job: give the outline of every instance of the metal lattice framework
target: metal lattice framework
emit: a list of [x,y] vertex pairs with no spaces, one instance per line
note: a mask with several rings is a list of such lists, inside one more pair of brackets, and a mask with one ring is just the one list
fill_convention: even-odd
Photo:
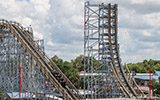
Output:
[[[4,93],[3,99],[5,99],[7,97],[7,93],[9,93],[13,95],[17,92],[18,94],[19,90],[19,72],[17,68],[17,66],[24,66],[24,68],[22,71],[22,94],[23,92],[22,98],[36,98],[40,99],[45,98],[45,97],[44,93],[48,93],[45,86],[45,79],[44,75],[40,70],[40,69],[36,64],[36,63],[25,51],[21,46],[21,43],[17,42],[17,41],[8,29],[2,29],[4,28],[0,29],[0,70],[0,87]],[[44,50],[44,41],[42,40],[36,40],[35,42],[40,45],[41,49]],[[30,32],[31,36],[32,34],[34,33]],[[39,93],[40,94],[35,94],[35,93]],[[54,92],[53,90],[52,93]],[[26,31],[28,31],[27,29]]]
[[[6,92],[18,91],[18,73],[16,68],[14,67],[20,66],[24,66],[25,68],[22,73],[23,73],[22,78],[24,78],[25,79],[21,82],[25,84],[26,85],[22,85],[22,89],[24,93],[25,91],[27,96],[31,94],[34,96],[30,97],[33,99],[33,97],[39,98],[44,99],[40,97],[43,95],[46,95],[47,91],[47,89],[53,93],[53,89],[52,91],[47,85],[49,83],[50,85],[50,81],[54,86],[55,88],[58,93],[62,94],[63,98],[64,99],[69,100],[73,100],[82,99],[82,97],[79,92],[71,82],[63,73],[59,68],[46,54],[43,49],[43,45],[42,47],[39,45],[41,41],[35,41],[33,38],[32,29],[28,30],[25,28],[19,23],[2,19],[0,19],[0,44],[2,51],[0,51],[1,62],[2,74],[2,76],[0,73],[0,77],[2,86],[2,88],[6,95]],[[47,87],[44,88],[44,77],[48,79],[46,85]],[[7,81],[8,85],[4,85]],[[8,73],[11,72],[11,74]],[[13,52],[13,57],[12,55]],[[14,81],[16,82],[11,82]]]
[[[118,11],[117,4],[113,5],[109,4],[107,5],[103,3],[101,4],[90,4],[89,2],[85,2],[84,13],[84,54],[87,58],[86,57],[84,63],[85,75],[83,76],[86,76],[84,80],[84,93],[87,94],[83,97],[85,98],[113,98],[117,97],[124,96],[129,98],[134,97],[138,98],[143,96],[143,92],[141,91],[131,75],[128,70],[124,70],[121,64],[121,60],[119,54],[119,46],[117,36],[117,13]],[[138,90],[137,92],[133,89],[135,86]]]
[[[84,64],[84,70],[85,74],[84,83],[84,99],[89,98],[111,98],[123,96],[130,98],[140,98],[144,96],[143,92],[139,88],[134,79],[131,75],[128,69],[123,69],[121,64],[121,60],[119,54],[119,46],[117,36],[117,5],[105,4],[91,4],[88,2],[85,3],[84,22],[84,53],[85,57]],[[33,38],[33,33],[31,28],[25,28],[20,24],[16,22],[0,19],[0,87],[4,93],[4,99],[6,99],[8,93],[18,92],[18,71],[17,66],[24,66],[24,69],[22,71],[22,92],[25,93],[23,96],[30,99],[36,98],[37,99],[46,99],[46,94],[53,93],[53,91],[48,86],[48,84],[53,83],[54,87],[58,93],[62,94],[63,99],[70,100],[74,100],[83,99],[82,95],[79,92],[67,77],[63,73],[52,60],[48,57],[44,51],[43,45],[43,41],[35,41]],[[48,78],[47,82],[46,83],[45,78]],[[63,84],[65,79],[65,85]]]
[[[109,13],[108,5],[102,4],[89,4],[89,2],[86,2],[85,5],[85,19],[84,36],[85,45],[84,43],[85,50],[85,54],[83,55],[87,56],[87,59],[85,59],[85,65],[86,73],[91,73],[91,76],[88,75],[86,78],[87,91],[86,93],[87,95],[88,93],[87,98],[97,98],[117,97],[120,96],[120,92],[115,82],[115,80],[112,74],[110,66],[109,66],[111,62],[110,57],[109,43],[108,34],[110,30],[107,25],[111,23],[109,22],[108,21],[108,15],[109,17],[108,11]],[[116,5],[112,5],[110,11],[112,11],[112,16],[115,16],[113,11],[117,10]],[[114,21],[110,24],[114,25],[117,23]],[[115,18],[116,17],[112,17],[113,21]],[[89,92],[90,90],[91,94]]]

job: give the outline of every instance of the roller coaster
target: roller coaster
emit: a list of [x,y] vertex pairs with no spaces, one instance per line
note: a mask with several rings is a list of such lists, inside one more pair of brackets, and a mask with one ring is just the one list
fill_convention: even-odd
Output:
[[[84,93],[83,95],[79,92],[68,78],[64,74],[59,68],[47,55],[38,43],[33,39],[33,35],[31,31],[23,27],[20,23],[13,21],[8,21],[0,18],[0,48],[1,50],[0,57],[2,57],[0,61],[1,65],[0,66],[5,66],[5,68],[0,68],[4,70],[4,71],[9,70],[8,73],[2,72],[5,74],[0,74],[0,88],[9,93],[9,89],[15,87],[13,86],[9,87],[6,89],[4,84],[6,84],[5,78],[12,81],[9,77],[2,77],[7,75],[11,77],[18,72],[14,72],[12,68],[7,68],[7,66],[12,66],[18,64],[18,59],[11,56],[14,54],[8,52],[4,53],[7,55],[3,55],[4,51],[10,50],[9,41],[15,42],[12,46],[16,43],[20,46],[14,46],[14,49],[18,48],[23,48],[19,50],[24,50],[24,55],[28,54],[24,60],[22,56],[20,63],[25,66],[28,66],[27,64],[23,63],[27,59],[31,59],[29,60],[36,62],[33,66],[34,68],[38,68],[39,72],[38,72],[32,76],[26,73],[30,79],[34,76],[40,73],[46,78],[53,84],[55,89],[62,95],[64,100],[74,100],[90,98],[107,98],[107,96],[112,97],[118,97],[123,96],[129,98],[141,98],[145,96],[143,92],[139,88],[127,67],[124,69],[121,64],[121,60],[119,54],[119,46],[117,36],[117,5],[113,5],[109,4],[108,5],[100,4],[102,5],[89,4],[89,2],[85,2],[85,18],[84,27],[85,32],[84,36],[85,40],[85,55],[89,56],[85,61],[85,73],[94,73],[95,68],[97,68],[96,71],[98,70],[98,74],[105,74],[97,77],[98,81],[95,79],[96,77],[89,77],[84,80]],[[112,91],[112,94],[108,95],[111,92],[106,92],[107,90],[103,87],[107,85],[112,86],[118,87]],[[93,54],[95,58],[95,54],[98,54],[98,61],[99,63],[95,66],[93,64],[95,60],[93,58]],[[27,86],[25,92],[31,92],[34,94],[40,94],[42,91],[35,91],[27,90]],[[86,89],[90,90],[93,94],[85,94]],[[96,91],[94,88],[95,84],[101,86]],[[118,90],[120,93],[119,95],[115,94],[113,96],[113,92],[117,92]],[[17,57],[18,53],[18,49],[14,51],[16,51],[16,57]],[[29,78],[26,84],[31,85],[32,83],[28,84],[29,82]],[[98,8],[97,10],[92,9],[91,7]],[[12,61],[6,57],[12,57]],[[109,81],[104,82],[104,78]],[[12,62],[7,65],[5,64],[8,62]],[[16,64],[12,63],[17,60]],[[97,44],[98,48],[94,48]],[[8,41],[7,38],[12,38]],[[13,85],[13,82],[11,81],[11,84]],[[133,88],[136,87],[136,90]],[[30,67],[28,67],[29,71]],[[89,42],[94,41],[96,42]],[[106,61],[107,58],[107,63]]]
[[[31,34],[27,31],[24,30],[26,29],[22,27],[19,23],[15,22],[11,22],[2,19],[1,21],[0,19],[0,27],[1,31],[3,31],[5,30],[10,32],[15,37],[17,41],[21,43],[21,45],[25,51],[26,52],[30,55],[30,56],[36,63],[40,68],[41,71],[49,81],[53,83],[55,87],[58,91],[59,93],[63,94],[63,97],[68,100],[82,99],[82,97],[79,92],[71,82],[63,73],[56,65],[54,62],[53,63],[41,48],[40,48],[38,44],[36,44],[31,36]],[[65,79],[66,81],[65,87],[60,83],[57,77],[61,78],[61,79]],[[3,38],[8,37],[5,34],[4,37],[2,35],[1,38]],[[56,75],[57,73],[57,76]]]
[[[85,69],[85,73],[97,74],[97,76],[85,77],[84,87],[84,91],[86,94],[86,98],[105,98],[110,97],[108,98],[118,97],[123,95],[128,98],[140,98],[144,96],[144,94],[139,88],[134,79],[130,73],[127,67],[124,69],[121,64],[121,61],[119,51],[119,47],[117,35],[117,16],[118,8],[116,4],[114,5],[109,4],[107,5],[103,3],[101,4],[90,4],[89,2],[85,2],[84,19],[84,55],[88,57],[86,58],[84,62]],[[136,86],[136,92],[134,89]],[[98,86],[97,88],[95,87]]]

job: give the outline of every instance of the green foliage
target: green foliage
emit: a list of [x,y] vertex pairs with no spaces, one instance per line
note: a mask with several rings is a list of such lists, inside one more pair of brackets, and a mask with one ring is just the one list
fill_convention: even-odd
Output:
[[84,65],[84,57],[85,56],[82,55],[78,56],[75,60],[71,60],[71,63],[73,67],[74,68],[78,70],[78,72],[83,71]]
[[3,98],[3,92],[0,88],[0,100],[4,99]]
[[73,82],[75,86],[78,87],[80,78],[78,74],[78,71],[76,69],[72,68],[66,72],[66,76],[68,76],[68,77],[72,82],[72,84]]
[[137,73],[148,73],[148,69],[151,69],[152,72],[157,71],[155,70],[160,71],[160,61],[158,61],[150,59],[149,61],[145,60],[143,62],[133,63],[135,64],[131,63],[127,64],[128,68],[132,71],[135,71]]
[[[72,66],[78,70],[78,72],[79,72],[83,71],[84,65],[84,59],[86,61],[85,64],[87,64],[85,69],[87,69],[87,66],[92,66],[96,68],[93,68],[93,71],[96,72],[97,68],[97,66],[102,66],[98,63],[98,61],[93,57],[88,57],[90,58],[86,57],[83,57],[85,56],[81,55],[76,58],[77,59],[71,60],[71,62]],[[98,65],[98,64],[99,64],[100,65]]]
[[71,62],[64,61],[56,56],[55,55],[52,59],[55,63],[62,71],[72,82],[77,88],[81,88],[82,90],[83,86],[83,79],[80,79],[79,74],[78,76],[78,72],[80,72],[84,70],[84,59],[88,62],[86,62],[89,66],[93,65],[91,66],[97,66],[94,68],[93,69],[95,73],[97,69],[96,69],[98,65],[99,67],[103,65],[102,64],[100,65],[96,59],[92,57],[91,59],[91,57],[89,58],[85,57],[82,55],[79,56],[75,59],[73,60],[71,60]]
[[83,89],[84,85],[84,79],[80,79],[79,86],[78,85],[79,89]]
[[55,63],[61,70],[71,81],[77,88],[79,83],[80,78],[78,74],[78,70],[72,66],[73,64],[69,62],[65,61],[64,61],[56,56],[55,55],[52,59]]
[[[159,95],[160,97],[160,76],[159,79],[159,83],[155,81],[157,80],[153,79],[151,81],[151,88],[153,92],[153,95]],[[149,87],[149,83],[148,81],[148,85]]]

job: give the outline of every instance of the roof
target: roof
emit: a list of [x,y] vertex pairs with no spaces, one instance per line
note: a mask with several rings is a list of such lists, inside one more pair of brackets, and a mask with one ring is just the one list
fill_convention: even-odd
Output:
[[[148,76],[135,76],[136,79],[146,80],[150,80],[149,74]],[[158,77],[160,76],[156,76],[152,75],[151,78],[152,79],[158,80]]]
[[[136,76],[149,76],[149,73],[136,73]],[[152,76],[152,73],[151,74]]]
[[101,75],[105,76],[107,74],[103,73],[89,73],[85,72],[87,73],[83,72],[79,72],[79,76],[103,76]]
[[[150,79],[149,74],[150,73],[136,73],[135,77],[136,79],[145,80],[149,80]],[[160,71],[155,71],[155,74],[152,74],[151,72],[151,79],[156,79],[154,80],[158,81],[160,76]]]

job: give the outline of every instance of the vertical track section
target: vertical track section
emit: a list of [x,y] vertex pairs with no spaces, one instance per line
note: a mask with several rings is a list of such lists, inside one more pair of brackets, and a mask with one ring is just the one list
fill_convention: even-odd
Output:
[[[45,53],[33,39],[31,35],[26,31],[25,30],[19,23],[15,22],[10,22],[6,20],[2,19],[0,21],[0,26],[1,28],[5,28],[9,29],[9,30],[17,40],[17,41],[21,43],[21,45],[23,48],[32,58],[37,64],[43,74],[53,83],[55,87],[58,91],[58,92],[62,94],[64,99],[69,100],[75,100],[82,99],[82,97],[79,92],[71,82],[63,73],[56,65]],[[58,73],[59,76],[63,79],[67,80],[65,86],[62,85],[55,75],[54,72]]]
[[[90,4],[89,2],[85,2],[84,13],[84,54],[85,58],[84,62],[85,72],[86,75],[83,76],[85,76],[84,83],[85,87],[84,89],[86,96],[85,94],[85,98],[89,98],[93,99],[98,98],[115,98],[120,96],[121,95],[121,91],[116,83],[116,80],[112,73],[110,64],[112,60],[109,58],[111,58],[110,53],[111,53],[109,45],[109,37],[108,39],[109,31],[110,31],[108,26],[111,22],[108,21],[108,15],[109,17],[108,9],[108,5],[104,4],[105,3],[99,4]],[[112,5],[112,10],[114,9],[114,5]]]
[[[118,80],[122,81],[121,80],[123,79],[124,80],[123,78],[124,78],[122,75],[124,75],[120,73],[123,73],[121,72],[118,73],[117,68],[118,70],[119,64],[117,67],[115,61],[117,61],[117,56],[113,55],[115,54],[119,51],[117,51],[115,50],[116,46],[118,48],[116,44],[117,40],[114,40],[116,36],[116,33],[114,32],[116,32],[114,28],[117,23],[115,21],[116,18],[115,17],[112,21],[111,14],[111,6],[112,5],[108,4],[108,38],[109,42],[110,56],[112,58],[110,58],[112,62],[112,64],[114,68],[113,68],[115,71],[118,77],[117,76]],[[126,86],[126,82],[125,80],[122,85],[122,82],[121,82],[120,83],[122,87],[125,91],[126,93],[124,94],[128,94],[126,96],[130,98],[131,97],[130,92],[131,91],[126,89],[127,85]],[[121,75],[122,77],[121,76],[121,79],[119,75]],[[114,54],[113,53],[114,51]],[[119,59],[118,60],[119,62]]]
[[[86,75],[84,83],[85,87],[84,90],[86,94],[85,98],[113,98],[117,96],[123,96],[123,95],[128,98],[138,98],[143,96],[142,92],[138,87],[131,76],[129,71],[125,70],[124,69],[121,64],[121,60],[119,52],[119,47],[117,35],[118,31],[117,32],[118,26],[117,27],[118,15],[118,9],[117,4],[113,5],[109,4],[107,5],[103,3],[101,4],[91,4],[88,2],[85,3],[84,24],[84,55],[88,57],[86,58],[85,59],[84,63],[85,71]],[[118,87],[118,85],[123,93],[123,94],[120,93],[119,95],[115,94],[119,92],[119,90],[114,88],[114,87]],[[136,86],[139,92],[135,91],[134,88]],[[113,83],[116,82],[116,85]],[[92,60],[94,59],[95,61]],[[97,63],[99,64],[94,64]]]
[[[109,42],[110,52],[113,68],[114,66],[113,71],[114,69],[118,77],[121,82],[120,81],[121,85],[122,86],[123,86],[125,91],[127,92],[125,93],[129,98],[133,97],[137,98],[143,96],[143,93],[142,92],[138,93],[135,91],[133,86],[137,86],[135,82],[132,81],[134,80],[130,80],[130,82],[128,78],[130,77],[126,74],[126,70],[124,70],[121,64],[121,61],[119,51],[119,47],[117,35],[117,9],[118,9],[116,4],[114,7],[116,9],[112,10],[109,9],[111,9],[111,5],[109,3],[108,8],[109,17],[108,15],[108,22],[111,24],[108,24],[109,36],[108,34]],[[113,19],[112,17],[113,15],[114,17]],[[111,15],[112,12],[112,16]],[[132,85],[133,84],[135,85]]]

